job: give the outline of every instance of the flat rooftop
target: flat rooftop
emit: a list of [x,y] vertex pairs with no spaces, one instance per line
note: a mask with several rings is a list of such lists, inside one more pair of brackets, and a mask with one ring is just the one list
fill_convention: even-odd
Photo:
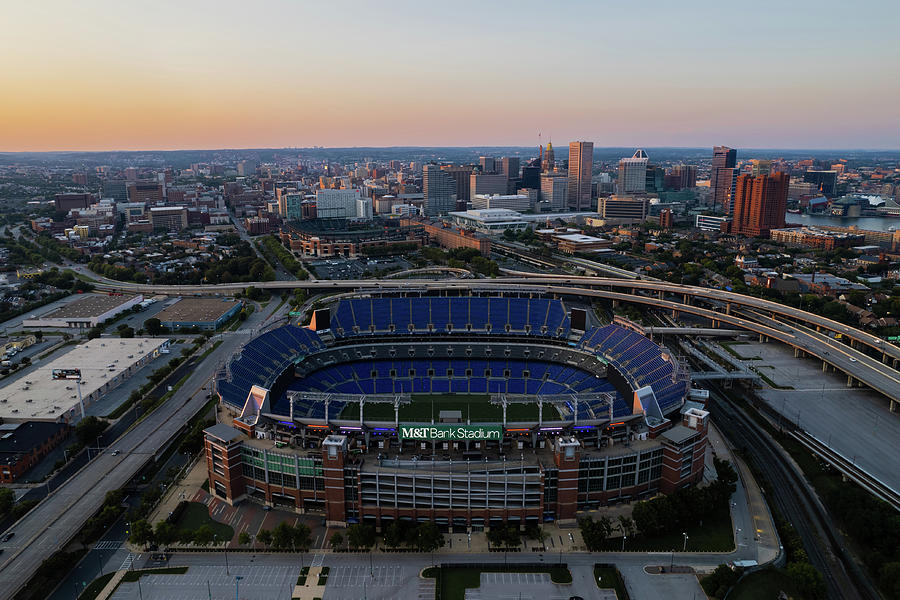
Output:
[[81,298],[77,299],[47,313],[40,315],[40,319],[62,319],[69,318],[73,319],[97,317],[106,313],[132,300],[135,296],[127,296],[123,295],[115,296],[96,294],[86,294]]
[[122,374],[145,356],[158,352],[161,347],[168,344],[168,338],[98,338],[74,347],[60,357],[8,382],[0,390],[0,418],[14,420],[58,420],[74,407],[76,408],[76,421],[80,416],[77,386],[75,379],[53,379],[52,372],[58,369],[81,369],[81,396],[86,399],[108,384],[120,382]]
[[214,322],[234,307],[237,301],[230,298],[184,298],[155,315],[162,322]]

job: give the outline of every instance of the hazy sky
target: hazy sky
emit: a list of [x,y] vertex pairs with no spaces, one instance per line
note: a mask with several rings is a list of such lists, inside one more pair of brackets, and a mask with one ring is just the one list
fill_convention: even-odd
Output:
[[810,148],[900,148],[900,3],[895,1],[811,2],[792,0],[743,2],[643,1],[394,2],[390,1],[167,1],[37,0],[6,3],[0,49],[0,151],[410,145],[536,145],[539,132],[562,145],[573,139],[590,139],[600,146],[708,146]]

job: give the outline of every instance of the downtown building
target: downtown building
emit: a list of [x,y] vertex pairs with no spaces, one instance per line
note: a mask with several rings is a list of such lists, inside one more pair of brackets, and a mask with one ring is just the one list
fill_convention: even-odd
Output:
[[731,226],[731,233],[757,237],[769,237],[771,229],[784,229],[789,182],[789,176],[785,173],[780,172],[770,175],[762,175],[755,177],[751,175],[738,176],[734,200],[733,220]]
[[458,196],[455,175],[442,169],[438,164],[429,164],[424,166],[423,171],[424,210],[425,216],[432,217],[448,213],[456,209]]
[[570,142],[569,150],[567,205],[569,210],[580,211],[590,210],[591,204],[591,176],[593,160],[593,143],[584,141]]
[[642,149],[638,149],[631,158],[624,158],[619,161],[618,168],[618,175],[617,190],[619,194],[641,194],[646,192],[647,169],[649,157]]
[[713,157],[710,175],[710,185],[712,204],[713,208],[721,210],[728,216],[733,216],[733,207],[732,203],[738,172],[736,168],[736,150],[723,146],[716,146],[713,150]]

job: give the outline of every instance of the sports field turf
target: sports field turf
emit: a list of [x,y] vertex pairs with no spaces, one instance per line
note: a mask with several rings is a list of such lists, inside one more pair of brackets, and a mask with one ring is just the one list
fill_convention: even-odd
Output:
[[[472,423],[483,422],[502,422],[502,406],[490,404],[488,395],[455,394],[440,395],[418,394],[411,396],[411,403],[400,406],[399,421],[408,423],[423,422],[431,422],[433,415],[434,421],[438,420],[440,411],[455,410],[461,411],[463,421],[470,418]],[[538,404],[510,404],[507,409],[507,422],[538,421]],[[367,403],[364,409],[364,420],[381,421],[394,421],[394,406],[389,403]],[[359,404],[350,402],[341,413],[339,419],[359,420]],[[547,403],[544,407],[544,421],[550,421],[559,419],[556,409]]]

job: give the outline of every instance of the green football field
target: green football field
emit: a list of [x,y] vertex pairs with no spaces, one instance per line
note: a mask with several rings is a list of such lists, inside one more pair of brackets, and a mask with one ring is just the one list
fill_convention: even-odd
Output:
[[[490,404],[488,395],[456,394],[416,394],[411,396],[411,402],[400,407],[399,418],[400,422],[429,422],[433,419],[438,420],[440,411],[453,410],[461,410],[463,422],[468,418],[473,422],[502,422],[502,406]],[[510,404],[507,409],[507,422],[528,421],[538,422],[538,404]],[[364,420],[379,421],[394,421],[394,405],[387,403],[367,403],[364,408]],[[359,420],[359,403],[349,403],[341,413],[339,419]],[[558,414],[555,408],[549,404],[544,406],[544,421],[557,420]]]

